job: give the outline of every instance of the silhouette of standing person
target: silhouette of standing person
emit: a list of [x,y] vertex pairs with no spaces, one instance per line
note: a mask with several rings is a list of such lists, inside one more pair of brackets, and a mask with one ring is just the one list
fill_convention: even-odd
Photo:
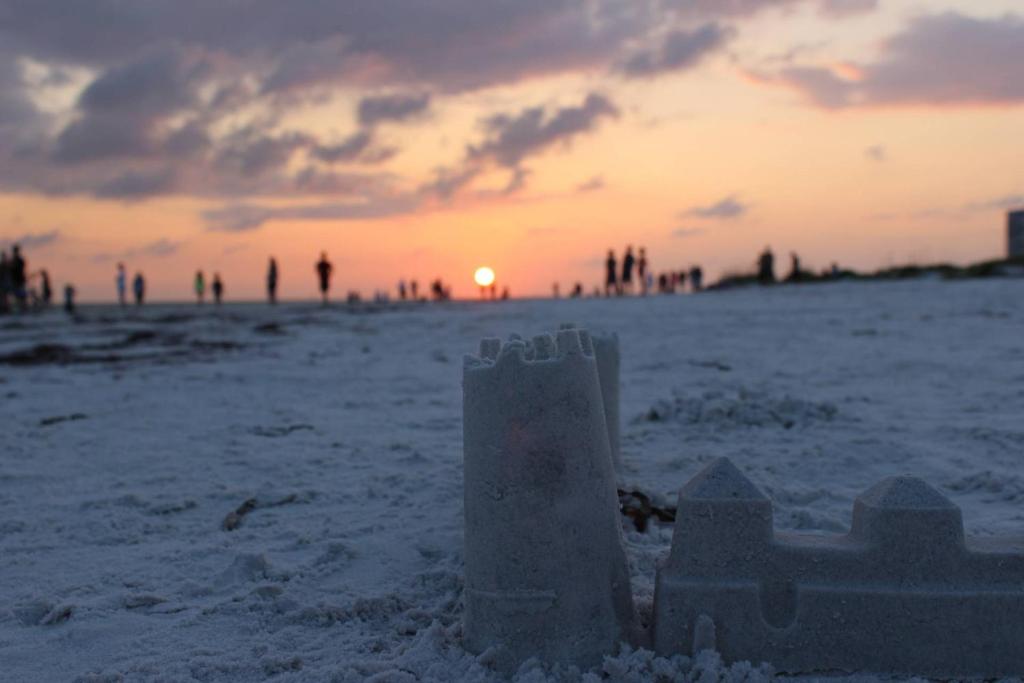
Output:
[[606,262],[606,273],[605,296],[610,297],[613,293],[618,294],[619,292],[617,280],[617,264],[613,250],[609,250]]
[[316,264],[315,268],[318,275],[320,292],[321,292],[323,306],[328,304],[328,293],[330,286],[330,280],[333,269],[332,264],[328,261],[326,252],[322,252],[320,259]]
[[0,313],[6,313],[9,309],[9,298],[12,291],[10,263],[9,263],[6,251],[0,250]]
[[398,285],[398,289],[399,297],[401,301],[405,301],[407,298],[407,292],[406,283],[404,279],[400,279]]
[[194,280],[194,291],[197,297],[197,303],[202,304],[204,300],[205,290],[205,281],[204,276],[201,270],[196,272]]
[[701,266],[693,266],[690,270],[689,275],[691,286],[691,290],[694,292],[700,292],[702,289],[702,284],[703,272]]
[[270,304],[276,304],[277,300],[276,296],[278,281],[278,268],[275,258],[270,257],[266,281],[268,298]]
[[774,267],[774,256],[769,247],[766,247],[758,259],[758,280],[760,284],[765,285],[773,284],[775,282]]
[[621,282],[621,288],[620,293],[632,294],[632,280],[635,261],[631,246],[627,246],[625,254],[623,258],[623,270]]
[[27,301],[28,297],[27,286],[27,275],[26,273],[27,265],[22,255],[18,245],[14,245],[12,249],[12,254],[9,266],[11,283],[14,297],[18,304],[19,309],[24,312],[27,308]]
[[119,305],[123,307],[126,305],[126,297],[127,279],[124,263],[118,263],[117,266],[116,283],[116,287]]
[[413,279],[410,283],[410,290],[411,298],[414,302],[418,300],[418,284],[417,280]]
[[645,248],[641,247],[639,250],[639,258],[637,262],[637,266],[638,278],[640,282],[641,295],[646,296],[650,285],[648,281],[648,273],[647,271],[648,263],[646,255]]
[[145,280],[141,272],[137,272],[133,280],[133,290],[136,306],[142,306],[144,302],[145,292]]
[[212,291],[214,298],[215,305],[221,305],[224,289],[224,285],[218,273],[215,273],[212,284]]
[[791,271],[787,278],[788,281],[796,283],[802,281],[802,271],[799,257],[795,252],[791,252]]
[[51,282],[47,270],[40,270],[42,303],[44,307],[49,307],[52,301],[53,294]]
[[74,300],[75,296],[75,288],[70,284],[66,284],[64,288],[64,309],[68,315],[75,313],[75,304]]

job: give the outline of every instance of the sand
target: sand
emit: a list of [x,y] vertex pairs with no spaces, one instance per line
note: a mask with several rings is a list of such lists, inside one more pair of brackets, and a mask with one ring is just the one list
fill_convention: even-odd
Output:
[[[924,478],[961,507],[968,534],[1020,532],[1024,494],[1024,284],[1020,281],[924,282],[850,283],[635,300],[525,301],[377,308],[357,312],[311,306],[155,306],[139,312],[87,307],[76,324],[58,312],[35,317],[0,319],[0,679],[20,681],[329,681],[498,680],[485,653],[474,657],[461,648],[462,546],[461,358],[485,337],[546,332],[567,321],[619,334],[622,346],[622,458],[627,486],[647,493],[657,505],[673,506],[678,489],[708,461],[726,455],[773,500],[777,528],[831,533],[847,529],[854,497],[885,477],[909,473]],[[763,678],[771,671],[757,662],[726,667],[709,652],[694,661],[626,650],[590,672],[526,664],[517,680],[738,680]],[[656,563],[668,552],[672,525],[654,521],[643,534],[622,520],[638,609],[650,611]]]

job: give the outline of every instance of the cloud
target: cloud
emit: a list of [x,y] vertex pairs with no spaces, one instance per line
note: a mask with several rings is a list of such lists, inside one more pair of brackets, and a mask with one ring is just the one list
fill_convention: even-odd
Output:
[[921,16],[911,21],[907,28],[884,42],[878,60],[869,63],[849,65],[843,69],[808,66],[788,68],[773,75],[753,74],[755,78],[786,85],[799,91],[815,104],[824,108],[894,105],[1024,105],[1024,18],[1011,14],[989,19],[980,19],[952,12]]
[[484,141],[469,148],[467,155],[470,160],[477,161],[491,160],[501,166],[512,168],[517,166],[528,156],[536,154],[558,144],[567,144],[576,136],[594,130],[603,119],[617,118],[620,113],[612,101],[602,94],[590,93],[580,105],[560,108],[549,114],[543,107],[532,107],[515,114],[499,114],[486,119],[484,123],[488,136]]
[[101,73],[79,94],[76,107],[78,116],[58,134],[52,156],[57,162],[72,163],[130,157],[149,157],[157,151],[159,126],[165,120],[196,105],[199,100],[199,89],[203,84],[209,71],[205,62],[179,49],[163,49],[146,55],[129,63],[112,67]]
[[820,5],[820,10],[822,14],[836,18],[843,18],[855,15],[867,13],[878,9],[878,0],[821,0]]
[[387,95],[365,97],[360,100],[357,109],[357,116],[359,123],[363,126],[374,126],[383,122],[404,122],[425,115],[429,109],[431,98],[430,93],[398,93]]
[[419,204],[419,198],[412,196],[397,196],[369,202],[351,203],[324,203],[276,207],[254,204],[236,204],[206,211],[203,215],[209,230],[217,232],[242,232],[256,229],[273,220],[314,221],[340,221],[363,220],[406,214],[412,212]]
[[695,206],[680,213],[680,217],[695,217],[709,219],[728,220],[737,218],[747,213],[751,205],[741,202],[736,195],[730,195],[712,204],[705,206]]
[[365,128],[355,132],[337,144],[315,144],[310,149],[310,157],[328,164],[347,163],[379,164],[391,158],[398,152],[397,148],[375,146],[373,129]]
[[6,249],[18,244],[23,250],[34,249],[38,249],[50,246],[54,244],[60,240],[62,236],[59,230],[56,229],[41,233],[27,233],[15,238],[7,239],[0,239],[0,248]]
[[230,170],[249,178],[260,176],[272,170],[277,170],[286,166],[296,151],[310,146],[313,142],[308,135],[295,131],[291,131],[279,134],[268,134],[256,126],[248,126],[233,133],[220,150],[215,162],[221,169]]
[[577,185],[575,191],[579,193],[587,193],[603,189],[607,186],[602,175],[596,175]]
[[174,255],[179,252],[182,242],[169,240],[165,238],[161,238],[155,241],[150,242],[139,247],[130,248],[116,253],[105,252],[92,255],[91,261],[98,263],[103,263],[118,260],[125,260],[142,257],[162,258]]
[[92,194],[98,198],[136,201],[159,195],[165,194],[175,187],[176,176],[173,168],[165,168],[153,171],[144,170],[138,171],[127,171],[104,182],[97,187]]
[[734,34],[732,30],[712,21],[692,30],[675,30],[668,33],[657,48],[635,50],[616,66],[616,70],[630,78],[650,77],[669,72],[693,68],[699,64],[706,57],[722,48]]
[[1010,194],[973,202],[965,206],[965,210],[974,211],[1003,210],[1005,211],[1024,208],[1024,193],[1019,194]]
[[679,238],[685,238],[698,236],[707,232],[703,229],[699,228],[677,228],[671,233],[672,237]]
[[[728,38],[729,25],[766,8],[791,6],[803,0],[666,0],[650,4],[618,0],[474,0],[341,2],[258,0],[211,2],[207,0],[77,0],[74,13],[57,3],[0,0],[0,190],[143,200],[170,193],[241,203],[293,199],[297,193],[325,195],[335,190],[358,203],[375,203],[378,195],[348,196],[349,179],[331,172],[339,164],[386,164],[400,148],[376,135],[378,128],[430,115],[439,99],[485,88],[516,86],[529,79],[565,75],[602,76],[621,63],[634,76],[692,67]],[[405,184],[437,199],[452,195],[495,167],[509,176],[505,191],[519,191],[528,179],[527,159],[568,143],[618,114],[610,97],[593,93],[579,106],[514,109],[489,121],[482,135],[464,156],[435,162],[445,169],[429,177],[406,177]],[[333,101],[352,101],[357,128],[334,140],[314,130],[301,108]],[[81,88],[69,105],[57,105],[36,93],[19,65],[27,63],[49,70],[48,87]],[[55,112],[40,112],[32,103],[46,100]]]
[[878,144],[869,146],[865,150],[865,156],[870,160],[877,162],[881,162],[886,161],[888,157],[886,148],[883,145]]

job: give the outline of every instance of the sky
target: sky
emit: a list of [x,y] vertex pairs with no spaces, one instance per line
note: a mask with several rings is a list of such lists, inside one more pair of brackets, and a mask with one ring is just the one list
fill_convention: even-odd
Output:
[[278,259],[282,298],[315,297],[314,263],[324,250],[335,267],[333,292],[393,290],[398,280],[444,278],[458,296],[474,296],[473,271],[487,264],[513,295],[548,295],[556,281],[566,293],[577,280],[589,291],[602,280],[606,251],[645,246],[653,272],[702,265],[708,278],[750,270],[759,251],[769,244],[784,263],[796,251],[806,267],[871,269],[911,261],[967,262],[1004,255],[1005,212],[1024,204],[1024,5],[1018,0],[352,0],[76,0],[0,0],[0,248],[20,242],[33,272],[46,267],[57,287],[73,282],[82,300],[112,300],[116,263],[146,275],[151,299],[187,299],[195,270],[221,274],[229,298],[260,298],[269,256]]

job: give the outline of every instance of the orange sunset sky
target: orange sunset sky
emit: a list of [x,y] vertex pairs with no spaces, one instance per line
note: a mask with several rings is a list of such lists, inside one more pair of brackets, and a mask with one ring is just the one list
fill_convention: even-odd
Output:
[[807,267],[843,266],[868,269],[909,261],[969,261],[1004,255],[1006,210],[1024,204],[1024,7],[1019,0],[542,0],[322,1],[88,0],[65,4],[0,0],[0,246],[21,241],[31,270],[46,267],[57,287],[73,281],[82,300],[112,300],[116,262],[146,274],[151,299],[186,299],[195,269],[221,272],[229,298],[261,298],[267,258],[277,256],[285,299],[315,296],[314,262],[324,249],[335,264],[334,291],[393,289],[400,278],[448,280],[457,296],[474,296],[473,270],[489,264],[514,295],[548,295],[552,283],[597,285],[607,249],[645,245],[654,271],[702,265],[708,278],[748,268],[766,244],[783,258],[795,249]]

